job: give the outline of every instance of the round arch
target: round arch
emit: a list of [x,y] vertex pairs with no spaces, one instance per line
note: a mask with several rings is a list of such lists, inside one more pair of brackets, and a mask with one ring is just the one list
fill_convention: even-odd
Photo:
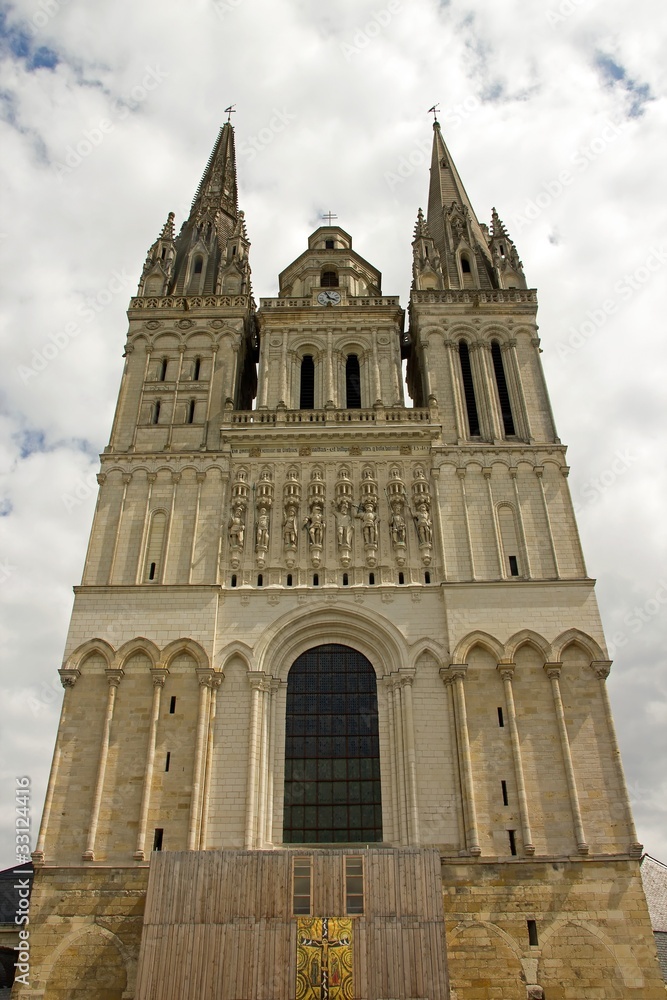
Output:
[[276,621],[265,633],[255,651],[255,669],[285,680],[292,664],[300,654],[315,646],[330,643],[341,643],[357,650],[371,662],[378,678],[397,670],[410,661],[410,651],[401,633],[391,622],[376,613],[338,605],[335,610],[323,607],[305,612],[301,609],[289,613]]

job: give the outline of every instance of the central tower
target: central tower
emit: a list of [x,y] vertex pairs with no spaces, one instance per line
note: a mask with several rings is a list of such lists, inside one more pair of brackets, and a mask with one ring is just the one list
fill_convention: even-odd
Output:
[[[383,293],[379,270],[358,253],[348,232],[331,224],[315,230],[302,254],[280,273],[278,297],[252,299],[246,222],[238,208],[233,129],[223,125],[184,226],[177,235],[171,214],[149,252],[129,314],[126,362],[109,446],[102,456],[98,505],[61,671],[65,697],[35,861],[33,979],[21,998],[113,1000],[337,1000],[428,997],[432,1000],[601,996],[655,1000],[664,996],[639,876],[637,844],[605,687],[609,666],[592,583],[586,572],[567,483],[565,449],[557,437],[540,361],[536,292],[528,288],[516,248],[494,209],[490,229],[478,221],[436,122],[427,213],[416,216],[408,325],[397,296]],[[402,361],[413,406],[404,399]]]

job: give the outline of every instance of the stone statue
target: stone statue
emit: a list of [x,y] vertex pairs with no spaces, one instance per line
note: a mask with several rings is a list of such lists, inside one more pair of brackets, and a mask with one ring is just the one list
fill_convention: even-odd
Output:
[[390,523],[390,529],[393,546],[406,546],[406,522],[403,514],[402,505],[399,503],[395,503],[392,508],[392,517]]
[[233,548],[243,549],[244,543],[245,524],[244,519],[244,509],[240,504],[233,508],[228,527],[228,533],[230,545]]
[[425,503],[421,503],[418,507],[415,516],[415,524],[417,532],[419,544],[421,546],[432,546],[432,521],[429,512],[429,508]]
[[292,504],[288,504],[285,510],[285,518],[283,524],[283,542],[286,549],[294,549],[297,545],[297,510],[296,506]]
[[334,515],[336,519],[336,534],[338,547],[348,549],[352,546],[353,529],[352,510],[351,501],[344,496],[338,502],[338,506],[334,508]]
[[312,507],[309,517],[305,519],[304,524],[307,528],[308,532],[310,545],[321,548],[323,544],[325,523],[322,508],[317,504]]
[[377,523],[378,519],[374,504],[371,499],[366,499],[363,503],[363,508],[361,514],[356,515],[362,519],[362,531],[364,543],[367,546],[377,547],[377,541],[378,537],[377,528]]
[[258,511],[256,529],[256,551],[268,549],[269,542],[270,522],[269,510],[265,507],[260,507]]

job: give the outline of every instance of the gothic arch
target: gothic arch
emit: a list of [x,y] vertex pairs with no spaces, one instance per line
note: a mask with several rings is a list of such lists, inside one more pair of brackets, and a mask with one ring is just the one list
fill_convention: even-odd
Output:
[[590,657],[592,661],[606,660],[607,656],[597,642],[584,632],[576,628],[572,628],[560,634],[552,643],[550,659],[551,662],[561,662],[563,653],[567,647],[573,644],[579,645]]
[[119,957],[125,980],[123,996],[133,977],[135,961],[122,940],[115,934],[102,925],[94,922],[90,922],[82,927],[76,927],[59,942],[57,946],[45,959],[42,968],[42,977],[46,987],[44,995],[47,1000],[51,994],[49,988],[49,982],[54,971],[56,971],[61,958],[73,945],[78,947],[85,935],[96,934],[115,947]]
[[189,638],[179,638],[166,646],[162,651],[162,661],[167,668],[174,659],[179,655],[185,653],[189,654],[195,661],[198,668],[206,669],[210,668],[209,658],[203,648],[195,641]]
[[99,638],[93,638],[75,649],[65,661],[63,665],[64,669],[79,669],[85,660],[92,654],[97,653],[103,657],[107,663],[107,667],[111,666],[116,655],[112,646],[104,640]]
[[442,664],[444,660],[444,650],[430,639],[424,638],[415,643],[411,648],[411,666],[417,667],[418,663],[422,656],[427,655],[432,656],[438,664]]
[[160,660],[159,649],[151,640],[144,637],[137,637],[123,644],[118,650],[115,656],[113,667],[122,669],[124,665],[131,657],[137,653],[144,653],[151,662],[151,666],[155,667]]
[[544,662],[550,662],[550,647],[547,641],[538,633],[530,629],[523,629],[516,633],[509,639],[505,645],[505,657],[507,661],[514,662],[517,653],[520,648],[525,645],[529,645],[535,648],[544,658]]
[[563,916],[557,918],[541,935],[540,945],[542,954],[554,937],[569,925],[585,930],[594,937],[611,957],[622,978],[626,987],[636,989],[641,988],[644,984],[643,974],[632,952],[624,949],[623,960],[619,957],[616,946],[603,929],[587,920],[575,917]]
[[520,947],[514,938],[501,928],[491,922],[483,920],[465,920],[459,922],[447,936],[448,943],[452,941],[455,937],[466,930],[482,926],[501,939],[510,949],[519,961],[521,960],[522,952]]
[[504,655],[504,649],[500,642],[494,637],[487,633],[480,630],[475,630],[460,640],[453,652],[451,660],[453,664],[466,664],[471,650],[476,646],[480,646],[496,658],[496,662],[501,662]]
[[375,612],[339,605],[334,609],[322,607],[307,611],[300,609],[290,612],[278,620],[264,633],[255,650],[255,669],[285,680],[294,659],[313,646],[329,643],[342,643],[358,650],[372,663],[378,677],[400,669],[411,657],[401,632],[388,620]]
[[239,641],[235,641],[225,646],[220,652],[219,656],[220,670],[224,672],[228,663],[236,656],[241,659],[248,671],[254,670],[253,661],[254,663],[252,649],[246,643]]

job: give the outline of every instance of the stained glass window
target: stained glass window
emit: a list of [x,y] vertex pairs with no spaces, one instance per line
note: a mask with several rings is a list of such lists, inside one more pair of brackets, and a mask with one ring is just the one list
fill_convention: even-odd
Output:
[[344,645],[328,644],[313,648],[300,656],[291,667],[288,680],[286,724],[285,783],[283,838],[285,843],[365,843],[382,841],[381,795],[376,675],[371,663],[360,653]]

